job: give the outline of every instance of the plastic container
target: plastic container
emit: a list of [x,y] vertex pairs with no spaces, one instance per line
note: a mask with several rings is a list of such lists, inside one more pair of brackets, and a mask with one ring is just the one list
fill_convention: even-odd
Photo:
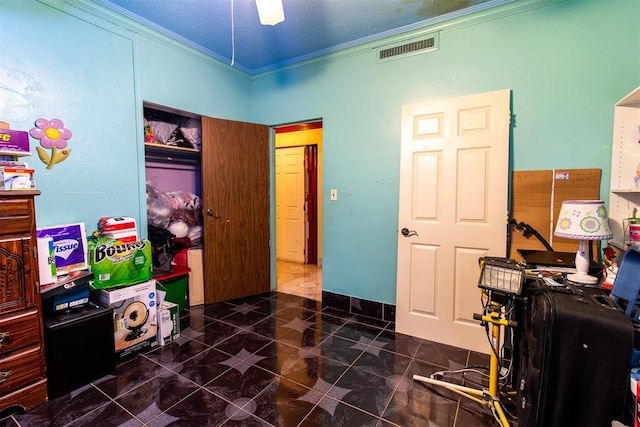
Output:
[[177,304],[179,307],[179,311],[185,310],[187,299],[188,280],[189,268],[181,266],[173,266],[173,272],[166,275],[155,277],[157,284],[157,289],[166,292],[165,300]]
[[611,293],[615,302],[624,310],[626,315],[635,323],[640,323],[640,249],[631,246],[625,253],[620,264]]

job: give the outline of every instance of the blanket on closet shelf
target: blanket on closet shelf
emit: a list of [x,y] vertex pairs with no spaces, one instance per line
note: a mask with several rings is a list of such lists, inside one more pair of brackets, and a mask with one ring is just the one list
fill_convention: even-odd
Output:
[[166,229],[178,238],[182,238],[187,237],[191,239],[193,246],[200,243],[202,232],[202,205],[200,197],[195,194],[184,191],[164,192],[156,188],[149,181],[147,184],[147,219],[150,226]]

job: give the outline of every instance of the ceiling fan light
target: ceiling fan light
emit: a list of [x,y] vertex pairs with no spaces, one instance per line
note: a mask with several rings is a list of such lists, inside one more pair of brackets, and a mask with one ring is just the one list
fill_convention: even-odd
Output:
[[262,25],[275,25],[285,20],[283,7],[282,0],[256,0],[256,4],[258,11],[260,21]]

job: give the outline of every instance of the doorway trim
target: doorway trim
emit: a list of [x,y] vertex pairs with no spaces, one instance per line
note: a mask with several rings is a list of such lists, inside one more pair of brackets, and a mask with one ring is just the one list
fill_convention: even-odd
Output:
[[[316,192],[315,202],[316,212],[316,240],[315,244],[316,256],[316,263],[321,267],[322,257],[322,146],[323,123],[322,119],[311,119],[308,121],[278,125],[273,126],[274,132],[274,139],[272,152],[273,160],[273,183],[272,187],[273,201],[273,223],[272,228],[275,234],[275,177],[276,173],[275,156],[275,150],[279,148],[299,146],[316,146],[315,165],[307,165],[307,174],[309,174],[308,168],[315,166]],[[276,239],[274,233],[272,240],[273,266],[276,262]],[[306,262],[310,262],[309,253],[308,242],[306,242],[307,251]],[[306,233],[308,237],[312,233]],[[309,202],[305,205],[309,206]]]

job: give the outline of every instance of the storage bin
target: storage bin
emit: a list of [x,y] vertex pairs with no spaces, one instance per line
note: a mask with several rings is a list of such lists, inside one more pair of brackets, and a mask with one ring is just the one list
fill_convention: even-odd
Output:
[[628,317],[635,323],[640,323],[640,249],[636,247],[630,247],[625,253],[620,264],[611,293],[614,300],[625,312]]
[[180,312],[186,308],[189,267],[187,267],[174,265],[172,273],[156,277],[157,289],[166,292],[165,300],[177,304]]

